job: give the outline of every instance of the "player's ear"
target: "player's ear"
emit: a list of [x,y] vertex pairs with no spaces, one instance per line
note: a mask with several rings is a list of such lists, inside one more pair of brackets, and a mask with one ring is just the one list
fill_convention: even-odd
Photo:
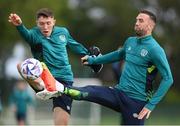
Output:
[[153,21],[151,19],[148,25],[148,29],[152,30],[153,29],[155,25]]
[[56,21],[54,18],[54,26],[56,22]]
[[153,30],[152,29],[152,27],[150,23],[147,25],[148,32],[149,31]]

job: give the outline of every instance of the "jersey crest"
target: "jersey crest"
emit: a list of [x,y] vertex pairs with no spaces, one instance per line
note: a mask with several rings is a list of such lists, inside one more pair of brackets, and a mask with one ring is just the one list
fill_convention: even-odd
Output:
[[142,49],[140,54],[141,54],[142,57],[145,57],[148,53],[149,52],[145,49]]
[[66,42],[66,39],[65,35],[60,35],[59,38],[62,42]]

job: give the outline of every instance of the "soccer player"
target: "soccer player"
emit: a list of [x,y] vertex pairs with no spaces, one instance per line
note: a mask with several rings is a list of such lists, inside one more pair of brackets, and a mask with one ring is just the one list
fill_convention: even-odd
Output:
[[[86,56],[82,58],[83,65],[96,64],[102,64],[115,62],[120,60],[124,60],[124,68],[121,75],[119,83],[115,87],[94,86],[76,87],[70,86],[66,86],[56,89],[60,92],[66,94],[74,99],[79,100],[84,100],[97,103],[110,108],[121,113],[122,115],[122,125],[143,125],[145,118],[148,118],[151,112],[164,96],[166,94],[173,82],[173,78],[171,72],[165,53],[163,49],[153,37],[152,32],[156,24],[156,16],[151,12],[147,10],[141,10],[136,18],[136,22],[134,28],[136,36],[130,37],[126,40],[122,48],[113,52],[97,57]],[[158,71],[161,76],[161,80],[160,84],[156,90],[152,88],[155,77]],[[38,94],[42,99],[46,99],[46,94],[49,99],[48,93],[43,92]]]
[[16,85],[12,92],[12,94],[10,96],[10,104],[12,108],[15,113],[15,116],[18,126],[23,126],[27,124],[27,119],[26,121],[28,114],[27,116],[28,111],[28,107],[29,105],[33,105],[33,99],[31,95],[28,91],[27,86],[25,82],[26,81],[19,81],[15,83],[17,84]]
[[[36,16],[36,20],[37,26],[31,29],[27,29],[24,24],[23,24],[21,19],[17,14],[13,13],[12,12],[9,16],[9,22],[11,22],[15,27],[16,25],[17,30],[30,46],[31,47],[31,51],[34,57],[35,58],[42,62],[43,62],[47,65],[50,70],[52,74],[56,79],[58,81],[62,83],[67,86],[73,84],[73,75],[69,61],[66,47],[68,47],[73,51],[78,54],[82,56],[89,54],[87,49],[79,43],[72,38],[69,32],[65,27],[61,27],[55,26],[56,19],[55,21],[55,19],[52,11],[46,8],[41,8],[43,9],[38,10]],[[72,100],[69,96],[64,95],[63,96],[55,98],[53,98],[53,103],[54,121],[55,125],[67,125],[68,123],[69,118],[71,109]],[[26,79],[30,84],[35,91],[37,92],[44,89],[43,88],[38,88],[35,84],[42,83],[42,79],[36,80],[30,80]],[[20,71],[20,63],[18,66],[18,70]]]

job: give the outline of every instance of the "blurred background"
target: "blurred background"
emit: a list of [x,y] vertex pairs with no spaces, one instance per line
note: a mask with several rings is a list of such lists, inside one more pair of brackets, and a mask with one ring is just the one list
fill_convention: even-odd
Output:
[[[158,23],[153,34],[153,35],[159,43],[165,50],[169,61],[174,78],[174,83],[169,92],[152,113],[152,114],[145,124],[157,125],[158,124],[180,124],[180,108],[179,110],[180,102],[180,67],[177,65],[180,64],[180,58],[178,58],[180,54],[180,7],[180,0],[52,0],[54,1],[46,0],[17,0],[13,1],[7,0],[0,0],[0,74],[0,92],[1,96],[0,109],[0,124],[15,124],[13,113],[9,98],[11,95],[16,83],[20,78],[16,69],[16,64],[21,61],[31,56],[30,49],[28,46],[20,36],[16,30],[8,21],[8,17],[11,12],[17,13],[22,19],[22,20],[28,29],[36,25],[35,16],[37,10],[46,7],[52,9],[55,15],[57,25],[67,27],[74,39],[81,43],[87,48],[93,45],[100,47],[103,54],[107,53],[114,50],[123,45],[124,42],[128,36],[133,36],[134,32],[133,27],[134,27],[135,19],[140,9],[148,9],[152,11],[157,15]],[[94,116],[89,113],[96,111],[97,119],[94,124],[118,125],[120,121],[120,114],[106,108],[85,102],[75,103],[73,108],[71,124],[92,124],[87,121],[83,122],[82,120],[89,119],[93,120]],[[69,56],[75,78],[89,78],[90,80],[87,79],[88,85],[92,80],[90,79],[98,78],[99,80],[95,83],[104,85],[113,86],[117,83],[116,74],[114,70],[117,66],[114,64],[107,64],[99,74],[95,74],[87,67],[81,67],[80,58],[69,50]],[[32,96],[33,103],[28,111],[30,111],[28,117],[30,124],[52,124],[52,106],[51,101],[46,102],[37,100],[34,95],[31,89],[28,89]],[[78,117],[76,116],[82,117],[81,121],[73,121],[73,117]],[[89,114],[89,116],[77,115],[75,114],[79,112],[84,111],[85,115]],[[75,110],[81,107],[80,103],[83,103],[81,109]],[[92,110],[92,108],[98,108],[98,110]],[[157,86],[159,82],[157,78]]]

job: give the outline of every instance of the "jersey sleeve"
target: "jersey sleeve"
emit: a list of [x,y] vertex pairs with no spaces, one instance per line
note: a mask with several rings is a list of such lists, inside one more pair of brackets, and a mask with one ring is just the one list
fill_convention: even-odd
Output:
[[161,47],[157,48],[152,49],[150,53],[151,53],[152,62],[154,63],[160,73],[161,77],[161,79],[160,84],[158,88],[155,92],[153,96],[150,100],[146,105],[145,107],[151,110],[153,110],[155,107],[164,96],[166,94],[173,82],[173,79],[169,64],[168,63],[165,52],[164,51]]
[[24,40],[30,44],[30,45],[35,44],[38,40],[36,39],[38,38],[33,35],[33,31],[28,29],[22,24],[23,25],[17,26],[16,27],[17,29],[20,34],[24,39]]
[[64,28],[67,34],[68,39],[67,42],[67,46],[74,52],[80,55],[88,55],[89,54],[87,49],[81,44],[74,40],[67,29],[65,28]]

